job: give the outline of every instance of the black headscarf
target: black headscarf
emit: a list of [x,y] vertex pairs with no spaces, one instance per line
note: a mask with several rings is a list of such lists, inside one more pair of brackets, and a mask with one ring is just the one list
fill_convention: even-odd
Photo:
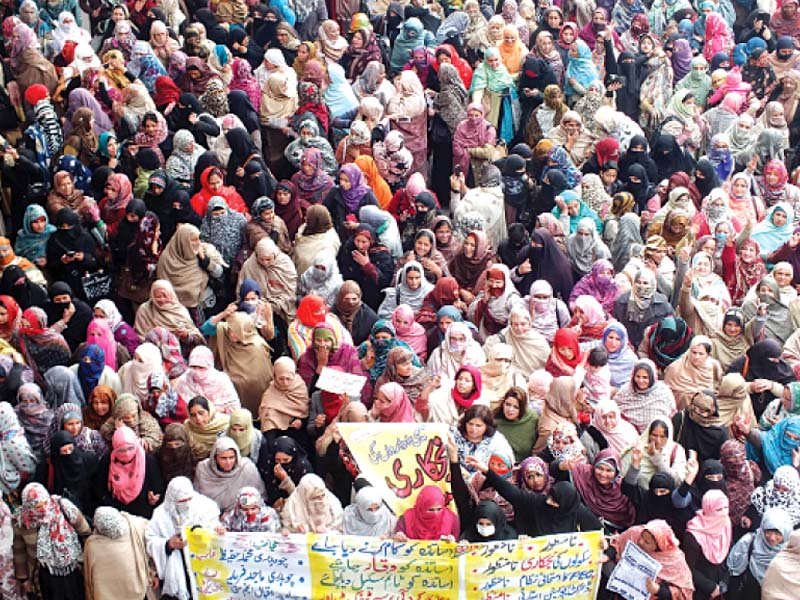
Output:
[[245,166],[245,162],[261,162],[264,168],[266,168],[258,148],[250,135],[245,129],[236,127],[228,131],[225,136],[231,149],[231,153],[228,161],[226,174],[229,185],[237,181],[235,173],[238,168]]
[[530,242],[530,236],[523,223],[513,223],[508,230],[508,238],[499,244],[498,254],[504,264],[513,269],[517,264],[517,258],[519,254]]
[[548,495],[559,507],[552,506],[546,502],[542,503],[542,510],[533,516],[536,526],[537,535],[546,535],[575,532],[577,528],[578,511],[581,505],[581,500],[575,487],[571,482],[562,481],[554,484]]
[[[623,190],[632,194],[640,211],[645,210],[648,201],[654,194],[654,189],[649,180],[645,167],[640,164],[633,164],[629,166]],[[640,181],[637,183],[631,182],[631,177],[635,177]]]
[[546,182],[544,182],[540,190],[539,195],[535,203],[535,209],[536,215],[551,211],[555,206],[555,197],[559,195],[569,187],[567,183],[566,177],[561,169],[549,169],[546,174]]
[[691,159],[687,157],[678,144],[674,136],[670,134],[662,133],[658,137],[651,150],[651,156],[658,168],[658,180],[668,179],[674,172],[682,171],[688,173],[692,172],[693,164]]
[[[568,301],[574,283],[570,264],[568,259],[549,232],[542,228],[536,228],[531,237],[531,243],[522,252],[518,258],[519,264],[526,259],[530,259],[531,272],[523,276],[522,281],[517,286],[521,294],[527,295],[533,282],[542,279],[548,281],[553,289],[554,297]],[[532,246],[535,241],[540,247]]]
[[195,12],[193,20],[202,23],[206,30],[206,37],[218,44],[226,44],[228,37],[228,32],[218,22],[215,16],[211,10],[207,8],[201,8]]
[[[51,492],[71,500],[80,509],[85,512],[90,510],[90,481],[96,470],[96,461],[91,454],[80,449],[71,434],[63,429],[53,435],[51,442],[51,461],[53,469],[53,485],[47,487]],[[71,453],[64,455],[60,453],[61,448],[70,444],[74,445]]]
[[[482,500],[478,505],[475,512],[475,522],[464,532],[463,536],[470,542],[485,542],[517,539],[517,533],[508,523],[505,515],[497,503],[491,500]],[[494,526],[495,532],[490,536],[483,536],[477,532],[477,521],[480,519],[487,519],[491,521]]]
[[[646,138],[640,135],[636,135],[631,138],[627,151],[619,158],[619,180],[625,180],[630,166],[634,164],[639,164],[644,167],[651,182],[655,182],[658,176],[658,168],[655,162],[647,153],[648,144]],[[641,146],[642,150],[633,149]]]
[[269,497],[267,502],[272,505],[283,493],[279,488],[281,481],[276,478],[274,471],[276,464],[275,456],[278,451],[292,457],[291,463],[281,465],[285,471],[295,485],[299,484],[300,479],[306,474],[314,472],[304,449],[293,439],[287,436],[280,436],[274,440],[268,449],[259,453],[258,467],[265,482]]
[[[55,281],[48,290],[49,301],[44,307],[49,323],[52,324],[63,318],[64,311],[71,302],[75,310],[62,334],[72,350],[74,350],[85,341],[87,328],[93,317],[92,308],[85,302],[76,297],[72,287],[68,283],[61,281]],[[67,302],[55,302],[55,298],[61,295],[67,295],[72,299]]]
[[[525,59],[520,74],[518,86],[520,102],[523,108],[523,111],[527,114],[543,102],[543,96],[545,87],[549,85],[558,85],[557,79],[550,64],[543,59],[536,56],[528,55]],[[538,90],[540,93],[532,97],[528,97],[524,93],[525,88]]]
[[248,133],[255,131],[260,130],[259,116],[247,93],[241,90],[234,90],[228,93],[229,111],[239,117]]
[[721,186],[719,178],[713,164],[706,158],[701,158],[697,163],[695,169],[695,184],[701,194],[701,198],[705,198],[713,189]]
[[48,299],[45,290],[40,286],[31,282],[27,277],[22,269],[17,265],[11,265],[4,270],[0,282],[0,291],[4,295],[9,295],[15,299],[23,311],[32,306],[36,306],[41,307],[45,305]]
[[[675,488],[675,481],[671,474],[663,472],[658,472],[651,477],[647,493],[642,495],[642,500],[637,507],[637,523],[646,523],[654,519],[662,519],[670,521],[674,517],[675,511],[672,501],[672,493]],[[665,489],[669,490],[669,494],[659,495],[655,492],[660,489]]]
[[197,193],[202,187],[200,180],[200,178],[204,170],[210,166],[214,166],[224,170],[224,167],[218,155],[215,151],[205,151],[198,159],[194,173],[194,182],[192,194]]
[[[702,462],[709,459],[718,459],[720,455],[720,449],[723,442],[728,439],[727,428],[718,425],[702,424],[697,421],[690,405],[679,414],[679,429],[676,433],[676,441],[682,445],[686,450],[695,450],[698,454],[698,460]],[[700,391],[696,393],[707,396],[714,399],[714,416],[718,416],[717,395],[710,391]]]

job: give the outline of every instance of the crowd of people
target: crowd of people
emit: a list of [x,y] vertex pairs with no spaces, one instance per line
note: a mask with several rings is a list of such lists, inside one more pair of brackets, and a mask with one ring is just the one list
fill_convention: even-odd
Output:
[[[190,599],[181,525],[236,532],[338,533],[409,540],[490,541],[603,529],[605,544],[599,598],[612,598],[604,583],[629,541],[662,565],[646,588],[654,599],[790,600],[800,578],[800,355],[800,157],[800,13],[798,0],[499,0],[431,1],[257,0],[10,0],[1,2],[0,164],[5,235],[0,242],[0,600]],[[395,514],[363,476],[339,430],[339,423],[438,423],[448,425],[451,494],[427,485],[404,514]],[[366,378],[357,398],[318,387],[326,368]]]

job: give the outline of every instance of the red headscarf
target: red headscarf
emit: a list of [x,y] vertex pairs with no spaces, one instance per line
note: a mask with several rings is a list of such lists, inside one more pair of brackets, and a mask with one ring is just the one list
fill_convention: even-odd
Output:
[[379,421],[385,423],[415,423],[414,410],[406,392],[402,386],[396,382],[384,383],[377,392],[384,394],[391,404],[381,412],[378,416]]
[[153,100],[158,108],[172,103],[177,103],[181,94],[181,91],[171,78],[167,76],[158,76],[155,81],[155,92]]
[[[582,354],[580,350],[578,334],[575,330],[563,328],[556,331],[553,341],[553,347],[545,368],[549,372],[555,377],[566,376],[570,376],[574,374],[575,370],[582,359]],[[562,347],[572,348],[573,354],[573,359],[567,359],[557,350]]]
[[20,308],[17,302],[13,297],[5,295],[0,295],[0,305],[6,309],[8,316],[6,323],[0,327],[0,338],[7,339],[11,338],[19,324]]
[[314,327],[319,323],[324,323],[328,310],[326,305],[324,299],[319,296],[313,295],[308,295],[301,300],[298,306],[297,313],[297,317],[300,322],[307,327]]
[[212,197],[219,196],[224,199],[230,209],[246,215],[247,211],[247,207],[242,197],[233,187],[223,185],[219,191],[214,192],[210,189],[208,181],[210,177],[215,174],[224,181],[224,174],[220,168],[213,166],[208,166],[202,173],[200,178],[202,189],[191,198],[191,205],[193,209],[199,216],[204,217],[206,214],[208,204]]
[[[444,492],[438,487],[431,485],[424,487],[417,497],[414,507],[408,510],[403,514],[404,532],[410,539],[438,541],[442,536],[451,535],[458,538],[459,532],[459,519],[453,512],[445,506],[446,500]],[[433,506],[443,506],[442,510],[438,512],[428,512]]]
[[[466,59],[461,58],[456,49],[451,44],[441,44],[436,49],[436,55],[438,56],[440,50],[444,50],[448,52],[451,60],[451,64],[456,68],[463,83],[466,89],[469,90],[471,85],[473,74],[473,70]],[[434,70],[438,73],[439,68],[439,64],[438,60],[433,63]]]
[[451,396],[455,403],[462,408],[466,409],[472,406],[476,400],[480,397],[482,389],[482,378],[481,371],[476,367],[469,365],[463,365],[456,373],[454,380],[464,371],[469,372],[472,376],[474,384],[474,390],[470,396],[466,397],[462,396],[457,390],[455,384],[451,391]]
[[619,143],[614,137],[607,137],[598,141],[595,147],[595,152],[597,157],[598,165],[602,168],[608,161],[619,161]]

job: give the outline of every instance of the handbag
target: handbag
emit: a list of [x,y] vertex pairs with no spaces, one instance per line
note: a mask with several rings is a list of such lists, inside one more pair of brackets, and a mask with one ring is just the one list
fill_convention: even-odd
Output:
[[440,115],[436,114],[430,121],[429,141],[433,144],[445,144],[448,142],[452,141],[452,136],[448,127]]
[[81,279],[81,284],[87,301],[90,305],[94,305],[97,300],[110,297],[113,286],[113,275],[109,272],[101,270],[91,273],[86,273]]

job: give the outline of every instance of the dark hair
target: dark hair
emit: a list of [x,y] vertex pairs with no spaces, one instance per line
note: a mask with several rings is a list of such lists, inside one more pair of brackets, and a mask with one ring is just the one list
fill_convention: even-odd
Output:
[[158,124],[158,118],[154,112],[149,112],[144,115],[144,116],[141,123],[145,124],[148,122],[153,122],[157,124]]
[[598,367],[602,367],[608,364],[608,354],[606,350],[601,345],[592,349],[589,353],[587,362],[589,366]]
[[196,396],[192,399],[191,399],[187,406],[187,413],[189,413],[193,407],[198,405],[205,409],[205,410],[210,412],[210,406],[209,402],[205,397],[201,396]]
[[488,406],[482,405],[478,405],[472,404],[464,413],[461,418],[458,428],[459,432],[466,437],[466,424],[474,418],[479,418],[486,424],[486,430],[484,436],[493,436],[496,431],[496,426],[493,414]]
[[604,165],[600,167],[600,170],[603,171],[614,170],[619,171],[619,165],[616,161],[610,160],[612,161],[607,161]]
[[526,391],[517,386],[512,386],[507,390],[498,406],[494,411],[493,415],[495,419],[505,419],[503,408],[505,400],[508,398],[513,398],[517,400],[519,404],[519,409],[520,413],[518,419],[522,419],[527,412],[528,406]]
[[652,434],[656,428],[660,428],[664,430],[668,437],[670,430],[666,422],[660,419],[655,419],[648,428],[648,435]]

